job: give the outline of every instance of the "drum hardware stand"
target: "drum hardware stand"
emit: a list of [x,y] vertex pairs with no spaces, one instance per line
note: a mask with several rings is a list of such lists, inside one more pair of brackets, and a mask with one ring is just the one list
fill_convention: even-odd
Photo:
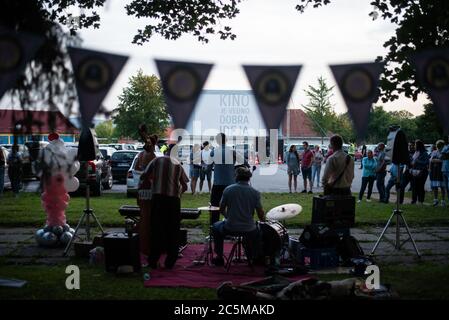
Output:
[[[399,209],[401,191],[402,193],[405,190],[401,190],[401,174],[402,170],[400,168],[400,164],[397,164],[397,169],[398,175],[397,173],[396,188],[397,192],[396,207],[390,217],[382,232],[377,241],[370,254],[370,256],[373,256],[377,248],[385,233],[392,221],[395,216],[396,220],[396,229],[395,250],[401,250],[402,246],[410,240],[412,243],[417,256],[420,258],[421,256],[411,233],[408,226],[406,221],[402,213],[402,210]],[[405,240],[401,243],[400,234],[400,221],[401,219],[408,234],[409,238]]]
[[88,181],[88,161],[85,161],[86,179],[86,207],[83,211],[83,214],[80,219],[77,225],[73,236],[68,243],[63,253],[63,256],[66,256],[77,234],[84,221],[85,223],[84,229],[86,230],[86,237],[87,241],[90,241],[90,216],[92,216],[97,225],[100,229],[103,235],[104,234],[104,230],[101,225],[98,219],[90,207],[90,187]]

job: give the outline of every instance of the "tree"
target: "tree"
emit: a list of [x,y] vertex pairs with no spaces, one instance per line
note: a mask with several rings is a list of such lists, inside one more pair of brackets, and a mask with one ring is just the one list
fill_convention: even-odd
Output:
[[416,118],[416,125],[418,129],[416,134],[414,138],[423,140],[424,143],[435,143],[439,139],[440,139],[444,136],[442,127],[436,113],[435,112],[432,104],[425,104],[424,107],[424,113]]
[[[383,19],[388,20],[397,26],[395,34],[383,44],[389,51],[384,57],[377,57],[376,61],[384,61],[386,65],[380,83],[382,102],[397,100],[400,93],[416,101],[418,94],[427,91],[418,82],[409,59],[411,54],[417,51],[432,48],[446,48],[449,44],[449,1],[445,0],[370,0],[375,10],[370,15],[374,20],[377,16],[379,11]],[[330,0],[301,0],[296,9],[302,13],[310,3],[316,8],[330,3]]]
[[97,135],[97,138],[104,139],[105,143],[111,143],[113,138],[116,137],[115,133],[115,129],[113,125],[113,121],[112,120],[108,120],[98,124],[95,128],[95,131]]
[[113,118],[116,128],[117,135],[124,137],[131,137],[135,139],[139,138],[138,130],[139,125],[143,123],[147,126],[149,132],[156,134],[161,136],[169,124],[169,118],[167,113],[160,80],[154,75],[149,76],[144,74],[140,69],[137,75],[130,78],[128,87],[124,88],[122,93],[119,97],[119,106],[113,111],[116,113]]
[[308,104],[302,106],[306,111],[306,113],[313,122],[313,127],[315,131],[320,133],[321,137],[327,136],[328,130],[329,132],[336,120],[336,115],[331,104],[330,99],[333,96],[332,91],[334,87],[329,87],[327,84],[325,79],[321,76],[318,79],[318,86],[316,87],[309,85],[308,89],[304,90],[309,100]]
[[348,113],[344,113],[338,115],[335,120],[332,124],[332,126],[330,129],[331,132],[337,133],[342,136],[343,140],[346,142],[354,142],[356,139],[356,134],[352,124],[352,122]]
[[389,128],[392,124],[392,117],[390,113],[384,110],[383,106],[375,106],[370,114],[367,133],[368,132],[366,140],[369,142],[374,143],[385,142],[389,131]]
[[[37,53],[34,61],[28,65],[24,75],[17,82],[11,93],[14,98],[18,98],[23,109],[30,109],[33,101],[43,102],[55,110],[59,106],[63,107],[67,114],[73,113],[72,109],[76,98],[76,93],[73,74],[70,68],[66,47],[79,45],[81,40],[77,35],[77,30],[84,28],[98,28],[100,24],[100,16],[95,10],[104,6],[106,0],[37,0],[29,1],[7,0],[0,0],[0,20],[2,26],[20,32],[29,32],[45,37],[45,43]],[[235,39],[230,27],[222,24],[223,20],[234,18],[238,13],[237,5],[241,0],[156,0],[150,1],[134,0],[129,2],[125,7],[127,14],[136,18],[149,18],[149,24],[142,30],[137,30],[133,43],[142,44],[158,34],[168,39],[176,39],[185,34],[193,34],[199,41],[208,42],[208,37],[217,33],[221,39]],[[75,16],[69,12],[78,7],[82,12],[79,16]],[[217,24],[221,27],[214,29]]]

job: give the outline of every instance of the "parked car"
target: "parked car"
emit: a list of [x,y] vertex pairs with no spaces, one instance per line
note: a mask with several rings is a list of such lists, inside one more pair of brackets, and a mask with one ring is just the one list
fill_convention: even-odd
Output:
[[109,163],[103,156],[101,152],[98,152],[96,159],[91,161],[87,161],[87,179],[86,176],[86,162],[80,161],[81,166],[79,170],[75,175],[79,180],[80,184],[79,191],[81,191],[86,188],[88,182],[92,195],[97,196],[101,196],[104,189],[111,189],[113,185],[113,180],[111,167]]
[[121,150],[114,152],[110,160],[111,167],[112,173],[114,180],[117,180],[126,182],[128,171],[131,166],[135,156],[140,152],[136,150]]
[[115,148],[109,147],[101,147],[100,145],[99,149],[103,156],[105,160],[109,161],[114,153],[117,151]]
[[110,144],[107,146],[114,148],[119,151],[122,150],[136,150],[135,146],[132,144],[121,144],[118,143],[114,144]]

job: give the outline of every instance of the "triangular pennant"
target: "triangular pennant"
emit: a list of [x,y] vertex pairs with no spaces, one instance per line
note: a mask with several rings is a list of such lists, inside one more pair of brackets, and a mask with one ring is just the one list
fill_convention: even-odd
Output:
[[32,60],[38,50],[44,42],[44,38],[42,37],[24,33],[19,33],[2,28],[0,28],[0,98],[4,95],[6,91],[13,87],[20,76],[24,71],[27,63]]
[[445,135],[449,135],[449,49],[435,49],[414,54],[411,59],[415,66],[419,82],[425,87],[433,103],[435,112],[436,112],[443,128]]
[[330,67],[345,102],[354,127],[356,131],[358,141],[362,141],[365,137],[367,132],[369,117],[372,105],[377,99],[379,92],[378,88],[380,75],[384,67],[384,63],[361,63],[357,64],[331,65]]
[[194,109],[200,94],[213,65],[211,64],[192,63],[186,62],[158,60],[155,60],[160,75],[168,113],[172,116],[174,127],[178,129],[184,129]]
[[278,129],[284,117],[289,100],[302,66],[301,65],[283,66],[254,66],[244,65],[243,67],[249,81],[261,114],[267,129]]
[[69,46],[68,50],[72,64],[75,77],[81,117],[84,126],[90,126],[93,118],[99,109],[103,100],[109,91],[115,80],[121,71],[128,58],[127,56],[118,55],[102,52],[70,47]]

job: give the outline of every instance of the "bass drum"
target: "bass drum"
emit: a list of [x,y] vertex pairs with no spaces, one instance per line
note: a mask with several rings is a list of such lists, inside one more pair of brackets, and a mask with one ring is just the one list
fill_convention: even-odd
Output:
[[280,222],[276,221],[269,220],[265,222],[259,222],[259,227],[261,232],[262,240],[262,252],[263,256],[275,257],[280,253],[282,249],[288,242],[289,238],[288,233],[286,229]]

